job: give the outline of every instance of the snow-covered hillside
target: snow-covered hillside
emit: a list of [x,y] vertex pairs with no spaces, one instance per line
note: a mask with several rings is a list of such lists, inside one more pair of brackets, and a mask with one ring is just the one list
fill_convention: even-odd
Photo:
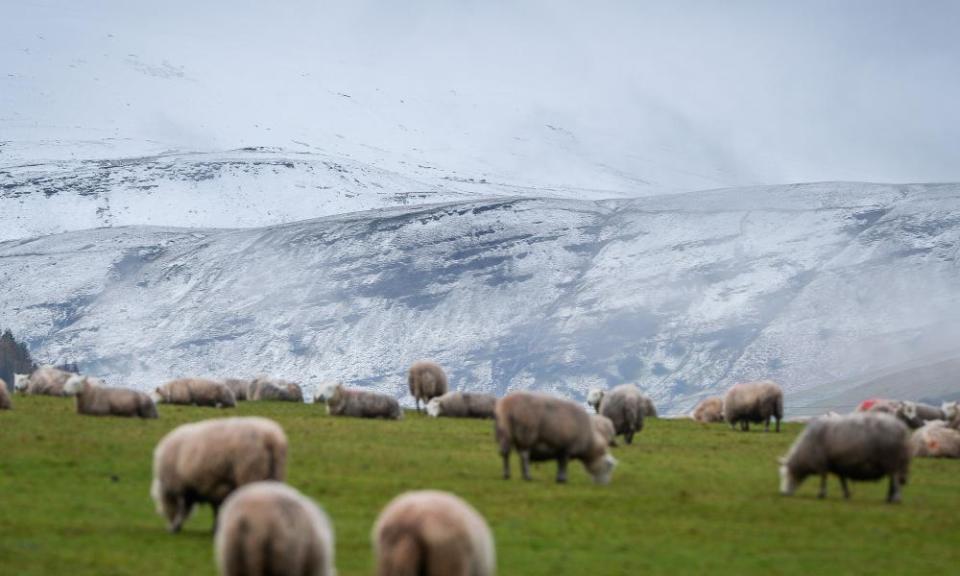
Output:
[[48,361],[73,360],[119,384],[147,387],[175,374],[248,374],[265,371],[311,383],[333,378],[406,396],[403,371],[414,358],[435,357],[449,367],[453,387],[497,391],[520,388],[553,389],[579,396],[588,386],[639,381],[668,412],[687,408],[701,396],[740,379],[769,376],[784,382],[790,394],[956,348],[960,311],[960,185],[826,184],[727,190],[612,201],[504,198],[375,210],[255,229],[233,230],[126,227],[73,232],[0,244],[0,305],[4,324],[26,339],[37,358]]
[[[517,188],[472,177],[461,177],[454,174],[422,174],[427,168],[415,166],[407,172],[423,175],[422,179],[408,177],[345,158],[317,153],[251,148],[222,153],[160,153],[107,159],[81,157],[93,147],[78,146],[81,159],[21,163],[0,168],[0,240],[100,227],[130,225],[170,225],[190,227],[256,227],[323,216],[384,207],[517,194]],[[568,191],[536,190],[541,195],[572,193]]]

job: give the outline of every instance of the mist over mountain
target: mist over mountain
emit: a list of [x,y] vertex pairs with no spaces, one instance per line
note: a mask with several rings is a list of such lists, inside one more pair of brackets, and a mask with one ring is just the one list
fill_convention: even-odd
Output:
[[[86,2],[14,3],[4,9],[5,32],[0,38],[0,322],[24,337],[39,361],[72,361],[119,384],[147,388],[174,374],[242,375],[269,372],[307,382],[335,379],[404,396],[402,369],[418,357],[435,357],[449,367],[455,387],[485,390],[548,389],[579,397],[588,386],[638,382],[668,411],[678,411],[737,380],[770,376],[784,383],[793,415],[843,407],[870,392],[933,400],[953,393],[942,383],[958,360],[958,207],[960,140],[957,3],[932,1],[921,10],[901,2],[708,3],[440,2],[259,3],[167,1],[157,5],[97,0]],[[861,182],[942,182],[946,184],[870,184]]]

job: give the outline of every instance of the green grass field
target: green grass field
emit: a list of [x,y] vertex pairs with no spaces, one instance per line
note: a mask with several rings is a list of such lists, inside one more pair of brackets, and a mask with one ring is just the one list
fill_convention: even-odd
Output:
[[522,575],[662,573],[876,573],[891,574],[950,573],[960,562],[960,461],[916,461],[901,505],[884,504],[886,483],[853,484],[853,500],[842,501],[837,481],[832,478],[828,500],[815,499],[817,481],[811,478],[794,498],[779,497],[776,461],[801,428],[787,424],[784,434],[736,433],[726,427],[675,420],[650,421],[632,446],[613,449],[620,463],[610,486],[593,486],[579,464],[572,465],[569,485],[555,485],[553,463],[535,466],[533,483],[519,480],[519,464],[514,460],[514,480],[502,481],[490,421],[434,420],[410,414],[400,423],[327,417],[323,406],[247,403],[232,411],[162,406],[160,420],[150,421],[76,416],[71,399],[17,397],[12,412],[0,412],[0,572],[5,576],[33,574],[161,575],[214,574],[210,509],[203,506],[178,535],[168,534],[149,497],[152,449],[164,433],[183,422],[229,415],[265,415],[282,424],[290,440],[289,483],[321,503],[333,520],[337,539],[337,567],[341,575],[373,574],[369,534],[377,513],[390,499],[404,490],[430,488],[453,491],[470,502],[485,516],[495,534],[500,575]]

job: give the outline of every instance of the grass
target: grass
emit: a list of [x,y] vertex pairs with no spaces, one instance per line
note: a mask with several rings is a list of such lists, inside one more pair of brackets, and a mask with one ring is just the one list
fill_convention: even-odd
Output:
[[609,487],[593,486],[579,465],[572,464],[569,485],[555,485],[553,464],[535,466],[533,483],[519,480],[519,464],[514,460],[514,480],[502,481],[490,421],[432,420],[409,413],[401,423],[327,417],[321,406],[248,403],[229,413],[200,408],[161,406],[159,421],[82,417],[74,414],[72,400],[40,397],[16,397],[14,411],[0,413],[0,571],[5,575],[59,574],[136,575],[214,574],[209,508],[203,507],[177,536],[168,534],[148,495],[153,447],[163,434],[183,422],[232,414],[260,414],[277,420],[290,439],[289,482],[321,504],[335,522],[338,572],[345,576],[374,573],[369,532],[380,509],[394,496],[409,489],[433,488],[454,491],[483,513],[495,533],[501,575],[668,573],[947,573],[960,562],[960,461],[917,460],[901,505],[884,504],[886,482],[854,484],[852,501],[842,501],[837,481],[831,478],[829,499],[816,500],[817,481],[811,478],[794,498],[778,496],[776,457],[784,452],[801,427],[789,423],[783,434],[737,433],[724,426],[673,420],[651,420],[632,446],[613,449],[620,464]]

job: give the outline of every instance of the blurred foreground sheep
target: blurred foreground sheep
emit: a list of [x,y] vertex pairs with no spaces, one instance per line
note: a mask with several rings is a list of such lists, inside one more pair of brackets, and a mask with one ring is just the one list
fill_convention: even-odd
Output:
[[296,490],[280,482],[264,481],[251,483],[239,488],[227,498],[221,510],[214,545],[216,562],[221,576],[271,575],[276,576],[334,576],[334,532],[327,515],[311,500]]
[[482,516],[470,505],[455,495],[445,492],[427,490],[408,492],[397,497],[386,506],[376,521],[372,534],[378,576],[493,576],[496,571],[495,547],[492,533]]
[[159,513],[166,518],[170,532],[178,532],[197,503],[210,503],[213,508],[215,527],[218,509],[229,494],[239,486],[262,480],[284,480],[286,475],[287,439],[281,427],[271,420],[257,417],[235,417],[209,420],[182,425],[167,434],[158,444],[154,452],[151,494]]

